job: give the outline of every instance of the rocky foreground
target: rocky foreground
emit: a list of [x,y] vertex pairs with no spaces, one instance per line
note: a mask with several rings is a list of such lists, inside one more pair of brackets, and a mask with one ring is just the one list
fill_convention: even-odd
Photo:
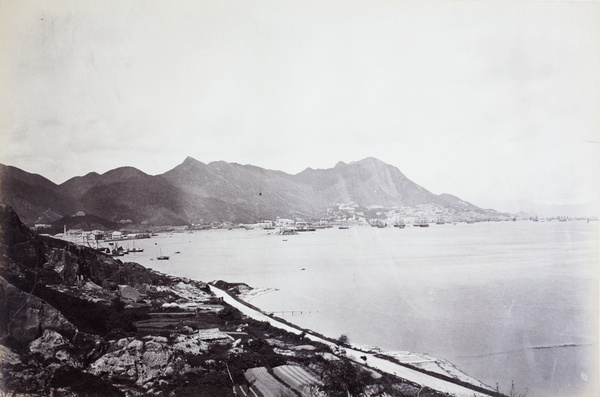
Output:
[[0,376],[0,394],[35,396],[134,396],[149,395],[182,396],[334,396],[338,395],[439,396],[443,394],[408,381],[358,365],[331,347],[247,317],[215,296],[206,283],[164,275],[134,263],[120,261],[99,252],[62,241],[35,235],[23,225],[11,207],[0,205]]

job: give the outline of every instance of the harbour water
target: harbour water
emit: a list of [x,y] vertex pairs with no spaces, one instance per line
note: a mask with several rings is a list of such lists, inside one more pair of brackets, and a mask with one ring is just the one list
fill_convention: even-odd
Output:
[[[333,337],[346,334],[351,343],[376,346],[388,350],[422,352],[449,360],[466,373],[507,394],[513,381],[517,391],[530,397],[593,396],[598,389],[598,222],[515,222],[433,225],[428,228],[385,228],[355,227],[344,230],[332,228],[290,236],[275,235],[263,230],[213,230],[184,233],[163,234],[148,240],[138,240],[135,245],[146,250],[120,259],[134,261],[163,272],[204,281],[220,279],[232,282],[244,282],[256,288],[275,288],[279,290],[255,297],[251,303],[299,325]],[[156,261],[159,252],[170,256],[169,261]]]

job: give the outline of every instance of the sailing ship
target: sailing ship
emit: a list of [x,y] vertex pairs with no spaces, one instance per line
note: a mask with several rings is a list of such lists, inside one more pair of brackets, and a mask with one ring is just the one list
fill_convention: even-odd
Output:
[[429,225],[428,221],[424,218],[419,218],[421,219],[417,219],[413,225],[415,227],[429,227]]
[[135,253],[138,252],[142,252],[145,250],[142,248],[136,248],[135,245],[135,241],[133,241],[133,248],[128,248],[127,252],[131,252]]
[[125,254],[125,252],[122,247],[118,247],[117,244],[110,242],[109,241],[109,245],[112,247],[109,250],[111,256],[124,256]]
[[344,230],[349,229],[349,227],[347,223],[348,222],[344,220],[338,227],[338,229],[340,229]]
[[162,254],[162,250],[160,249],[159,248],[160,252],[160,254],[161,255],[157,256],[157,260],[169,260],[169,256],[165,255]]

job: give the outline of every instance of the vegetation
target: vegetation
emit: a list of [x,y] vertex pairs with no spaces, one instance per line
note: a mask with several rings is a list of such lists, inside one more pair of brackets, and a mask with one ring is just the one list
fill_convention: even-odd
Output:
[[322,389],[328,396],[335,397],[345,397],[349,395],[356,396],[363,394],[365,388],[370,382],[370,377],[363,371],[357,370],[357,367],[348,360],[343,360],[326,362],[323,366],[323,371],[320,376],[323,381]]
[[338,345],[343,346],[347,346],[349,345],[349,341],[348,337],[344,334],[342,334],[338,339],[337,341]]

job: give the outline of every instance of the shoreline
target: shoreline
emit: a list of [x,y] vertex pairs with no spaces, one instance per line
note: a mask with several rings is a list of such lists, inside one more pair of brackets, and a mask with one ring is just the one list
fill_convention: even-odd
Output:
[[[269,314],[246,301],[216,286],[212,281],[209,285],[212,292],[221,299],[255,320],[267,322],[273,326],[298,335],[303,334],[310,339],[330,346],[333,350],[359,364],[371,369],[375,369],[404,379],[413,383],[457,396],[471,397],[502,396],[501,394],[478,381],[479,385],[475,385],[466,380],[456,378],[439,373],[425,370],[402,362],[392,355],[387,355],[385,351],[378,348],[367,350],[362,346],[352,345],[340,346],[337,341],[332,338],[322,335],[314,331],[300,327],[285,320]],[[422,357],[411,353],[407,353],[413,358]],[[455,368],[452,364],[445,360],[439,359]],[[470,379],[475,379],[465,374]]]
[[246,302],[249,302],[254,299],[260,296],[270,293],[279,291],[279,289],[275,288],[256,288],[240,294],[240,299]]

